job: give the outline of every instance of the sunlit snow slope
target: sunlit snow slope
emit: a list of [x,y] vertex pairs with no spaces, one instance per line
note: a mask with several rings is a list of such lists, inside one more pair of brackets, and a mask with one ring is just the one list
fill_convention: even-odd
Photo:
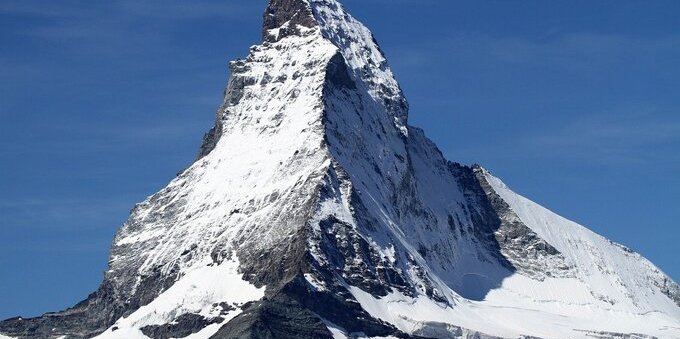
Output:
[[547,275],[540,279],[518,272],[504,278],[500,286],[490,290],[482,300],[464,300],[454,307],[441,305],[428,298],[409,296],[396,292],[379,299],[358,288],[351,289],[354,296],[371,315],[394,324],[404,331],[430,337],[444,337],[473,336],[481,332],[491,336],[516,338],[526,336],[546,338],[649,338],[680,338],[680,309],[677,303],[677,286],[651,263],[636,253],[604,238],[575,223],[561,217],[512,191],[497,178],[481,168],[475,168],[482,181],[489,184],[488,195],[498,195],[509,209],[503,217],[524,224],[563,254],[570,273],[561,277]]

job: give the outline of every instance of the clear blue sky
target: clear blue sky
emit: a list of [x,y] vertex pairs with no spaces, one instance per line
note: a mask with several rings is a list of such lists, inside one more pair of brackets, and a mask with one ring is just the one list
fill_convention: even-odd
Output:
[[[642,253],[676,279],[680,281],[680,222],[680,33],[678,1],[555,1],[345,0],[346,6],[375,32],[411,104],[411,124],[422,127],[452,161],[483,164],[519,192],[560,213]],[[16,315],[30,316],[71,306],[96,288],[106,267],[107,251],[115,231],[125,220],[131,206],[162,187],[194,158],[203,132],[211,126],[227,77],[226,61],[246,55],[249,46],[258,43],[263,0],[65,1],[0,0],[0,319]]]

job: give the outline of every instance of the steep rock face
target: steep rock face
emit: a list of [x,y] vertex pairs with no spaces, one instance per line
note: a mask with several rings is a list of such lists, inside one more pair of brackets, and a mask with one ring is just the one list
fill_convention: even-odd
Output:
[[288,36],[301,34],[301,29],[314,27],[318,25],[313,15],[311,6],[307,1],[295,0],[271,0],[268,5],[263,16],[263,40],[270,42],[275,42]]
[[496,239],[501,245],[503,255],[516,267],[521,274],[526,275],[534,279],[542,280],[548,277],[574,277],[573,267],[568,266],[563,255],[555,248],[539,236],[521,220],[505,200],[498,195],[487,179],[484,169],[476,166],[473,171],[492,207],[498,216],[501,223],[496,232]]
[[516,194],[482,168],[450,163],[420,129],[407,126],[408,105],[373,35],[334,0],[271,0],[264,13],[263,44],[252,47],[247,57],[230,63],[231,75],[214,126],[206,135],[195,163],[178,175],[168,186],[136,206],[114,240],[107,271],[100,289],[74,308],[33,319],[14,318],[0,323],[0,333],[23,338],[171,338],[334,338],[374,336],[458,338],[581,337],[594,334],[626,337],[639,333],[661,337],[680,335],[679,286],[644,258],[546,210]]

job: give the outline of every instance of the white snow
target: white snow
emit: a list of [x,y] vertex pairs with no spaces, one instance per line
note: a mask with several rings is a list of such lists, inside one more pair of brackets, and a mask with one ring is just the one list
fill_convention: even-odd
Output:
[[348,339],[348,338],[344,331],[336,326],[332,324],[327,323],[326,325],[329,330],[331,333],[334,339]]
[[323,283],[316,279],[312,274],[306,273],[304,276],[307,282],[317,291],[326,291],[327,289],[323,284]]
[[[265,293],[242,279],[236,259],[214,264],[211,255],[217,252],[236,257],[234,253],[264,251],[285,244],[305,226],[320,234],[320,221],[332,216],[353,228],[383,260],[380,264],[394,266],[417,291],[415,298],[396,291],[380,299],[350,285],[350,291],[366,311],[410,334],[420,330],[441,337],[461,326],[463,333],[479,332],[506,337],[532,336],[570,338],[587,337],[587,330],[648,334],[663,338],[680,337],[680,308],[654,286],[654,281],[666,276],[645,259],[512,192],[502,182],[487,173],[488,182],[516,214],[516,218],[561,252],[576,272],[573,277],[536,280],[501,267],[472,231],[477,226],[471,215],[481,207],[463,189],[448,162],[420,130],[407,126],[407,105],[393,75],[369,30],[343,11],[336,0],[310,0],[319,28],[298,27],[301,34],[251,47],[248,57],[232,63],[232,78],[227,91],[243,90],[227,97],[218,113],[223,134],[213,151],[186,170],[161,191],[135,207],[131,217],[116,237],[108,275],[121,291],[138,287],[140,277],[161,268],[164,274],[178,267],[181,279],[152,302],[119,321],[98,338],[145,338],[139,328],[170,323],[186,312],[215,318],[222,312],[216,303],[240,304],[261,299]],[[326,93],[326,66],[337,53],[341,53],[358,88]],[[197,339],[208,338],[239,311],[230,311],[222,321],[186,338]],[[365,205],[373,230],[362,229],[354,209],[359,201]],[[470,284],[478,284],[490,291],[477,301],[462,296]],[[329,322],[325,322],[335,338],[358,337]],[[314,239],[309,239],[311,255],[323,265],[325,259]],[[329,287],[312,274],[305,274],[306,281],[318,291]],[[437,302],[425,295],[429,286],[449,303]],[[325,200],[317,201],[321,184],[334,191]]]
[[[374,98],[375,102],[381,105],[380,113],[392,115],[390,123],[404,136],[408,135],[407,122],[408,108],[405,106],[401,107],[401,103],[406,103],[398,83],[387,63],[387,60],[376,43],[370,30],[344,10],[341,4],[335,0],[311,0],[311,8],[324,36],[339,48],[345,60],[364,91]],[[398,108],[385,105],[386,100]]]
[[[222,308],[213,306],[218,303],[226,303],[238,306],[247,302],[259,300],[264,296],[264,288],[257,288],[244,280],[238,272],[238,261],[227,261],[218,266],[201,265],[187,272],[185,276],[149,304],[142,307],[129,316],[119,320],[110,328],[96,338],[102,339],[113,338],[146,338],[139,329],[149,325],[161,325],[173,322],[178,317],[186,313],[199,314],[207,318],[214,318],[220,315]],[[217,332],[222,325],[240,313],[238,308],[225,315],[221,315],[224,319],[221,323],[213,324],[186,338],[197,339],[208,338]]]
[[[420,330],[439,336],[450,332],[454,326],[463,328],[464,333],[478,332],[503,337],[515,338],[525,335],[550,338],[590,338],[589,332],[637,333],[664,338],[680,338],[680,308],[652,283],[652,279],[662,279],[666,276],[644,258],[615,244],[579,225],[561,217],[511,191],[498,179],[487,173],[487,179],[495,190],[508,204],[520,220],[564,255],[569,264],[577,270],[574,277],[535,279],[516,273],[503,278],[501,285],[490,290],[483,300],[475,301],[456,296],[454,306],[447,306],[436,302],[423,295],[410,297],[396,291],[383,298],[377,298],[356,287],[350,287],[352,294],[369,314],[392,324],[408,334]],[[447,293],[457,295],[449,279],[438,280],[440,288],[448,289]],[[430,270],[430,274],[440,273]]]
[[334,339],[350,339],[348,338],[357,339],[399,339],[393,336],[381,337],[368,337],[364,335],[353,333],[349,335],[342,329],[336,325],[332,323],[325,321],[327,327],[331,333]]
[[[578,269],[577,275],[591,296],[606,296],[609,302],[606,307],[615,310],[624,310],[642,313],[649,312],[662,312],[680,320],[680,308],[669,298],[650,285],[653,280],[667,278],[661,271],[645,258],[612,242],[580,225],[564,218],[513,192],[499,179],[487,173],[487,179],[494,189],[510,206],[522,222],[562,253],[570,264]],[[569,298],[564,302],[573,302],[574,293],[562,294]],[[556,294],[549,299],[559,298]],[[542,293],[538,289],[532,293]],[[602,303],[592,302],[602,307]],[[582,295],[580,302],[585,302]]]
[[[677,320],[660,313],[637,314],[628,312],[615,312],[582,305],[546,305],[507,293],[502,296],[493,296],[482,302],[467,301],[452,307],[447,307],[437,303],[424,296],[412,298],[397,292],[379,299],[353,286],[351,291],[362,307],[371,315],[394,325],[404,332],[410,333],[423,328],[437,328],[445,324],[452,325],[487,334],[509,338],[517,338],[523,335],[528,335],[549,338],[589,338],[584,330],[626,333],[642,333],[663,338],[671,338],[680,336],[680,328]],[[561,292],[568,294],[568,289]]]
[[[114,253],[120,251],[126,255],[113,255],[108,275],[121,285],[128,284],[125,273],[133,266],[142,275],[161,267],[165,273],[179,264],[181,273],[215,251],[226,253],[243,248],[249,249],[270,248],[287,239],[305,224],[308,206],[315,196],[314,191],[330,164],[323,142],[323,113],[322,94],[326,65],[331,57],[337,53],[337,48],[322,37],[318,30],[309,30],[302,36],[290,36],[272,44],[251,47],[250,55],[242,61],[233,62],[233,82],[245,82],[241,101],[225,102],[220,111],[223,135],[213,151],[186,170],[163,190],[149,198],[134,209],[130,219],[119,232],[114,243]],[[182,253],[192,248],[192,255],[183,260]]]

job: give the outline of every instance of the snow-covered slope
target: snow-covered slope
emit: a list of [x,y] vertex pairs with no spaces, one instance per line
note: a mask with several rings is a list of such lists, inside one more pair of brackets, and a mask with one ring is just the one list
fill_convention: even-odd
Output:
[[[533,272],[524,272],[520,269],[503,279],[500,285],[488,291],[482,300],[460,300],[456,306],[444,305],[423,296],[410,296],[396,291],[384,297],[376,297],[358,288],[351,288],[353,295],[371,315],[394,324],[403,331],[424,336],[441,338],[473,336],[481,332],[487,335],[508,338],[517,338],[526,336],[546,338],[611,338],[615,337],[636,338],[680,338],[680,308],[677,303],[678,287],[654,265],[639,255],[547,210],[533,202],[511,191],[498,179],[478,166],[475,170],[491,199],[497,194],[509,209],[496,208],[510,222],[522,223],[559,251],[569,273],[559,275],[547,274],[540,278]],[[489,279],[474,268],[470,271],[484,279]],[[542,266],[542,260],[532,264],[536,268]],[[526,256],[524,261],[532,261],[531,256]],[[496,233],[503,234],[501,227]],[[543,272],[550,272],[549,266]],[[454,290],[456,285],[448,285]]]
[[421,130],[408,125],[408,105],[380,49],[369,30],[346,12],[336,0],[270,0],[264,15],[263,44],[251,47],[246,58],[231,62],[231,76],[213,128],[205,136],[197,160],[160,191],[136,206],[115,237],[107,270],[101,288],[71,309],[32,319],[15,318],[0,322],[0,333],[22,338],[197,338],[490,337],[680,337],[680,291],[679,286],[642,257],[548,211],[514,193],[483,169],[449,162]]
[[[641,313],[652,312],[664,313],[676,319],[680,319],[680,312],[677,285],[673,286],[672,282],[657,268],[649,261],[627,248],[596,234],[584,227],[566,219],[513,192],[499,179],[485,172],[486,178],[495,192],[502,197],[516,214],[519,219],[564,255],[568,264],[576,271],[574,277],[586,286],[590,296],[595,298],[593,305],[598,301],[613,310],[634,311]],[[570,298],[564,298],[560,301],[569,302]]]
[[164,325],[171,323],[181,326],[201,326],[196,333],[190,334],[184,338],[207,338],[215,334],[221,326],[237,315],[243,304],[261,299],[264,295],[264,289],[255,287],[242,279],[242,274],[238,273],[238,263],[232,260],[216,266],[207,263],[185,273],[181,279],[148,304],[140,308],[130,315],[117,321],[113,326],[96,338],[146,338],[161,333]]

